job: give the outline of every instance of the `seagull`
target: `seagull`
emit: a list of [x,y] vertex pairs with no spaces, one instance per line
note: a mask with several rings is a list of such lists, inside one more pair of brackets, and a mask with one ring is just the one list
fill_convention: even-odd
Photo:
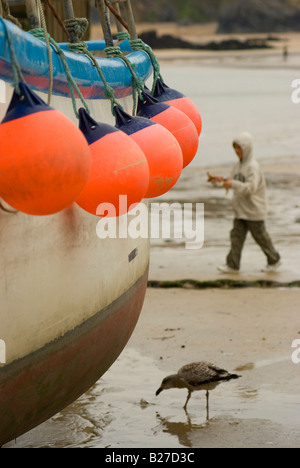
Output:
[[214,389],[223,382],[242,377],[236,374],[232,374],[225,370],[218,367],[211,363],[202,361],[188,364],[179,369],[177,374],[170,375],[164,378],[159,388],[156,392],[156,397],[164,390],[172,388],[186,388],[188,391],[187,399],[183,408],[187,413],[187,405],[191,397],[192,391],[202,390],[206,390],[206,399],[207,421],[209,418],[209,391]]

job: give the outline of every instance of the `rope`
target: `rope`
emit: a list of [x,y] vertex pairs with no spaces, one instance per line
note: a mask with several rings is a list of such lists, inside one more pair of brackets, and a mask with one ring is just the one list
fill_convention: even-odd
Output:
[[42,5],[41,0],[37,0],[38,8],[40,13],[43,32],[45,43],[46,41],[47,50],[49,65],[49,77],[48,98],[48,106],[49,104],[50,106],[53,87],[53,67],[52,54],[50,45],[49,36],[47,30],[47,26],[45,18],[44,11]]
[[10,21],[20,28],[22,29],[22,26],[18,19],[16,18],[12,15],[11,14],[9,6],[7,0],[0,0],[1,6],[2,4],[3,16],[4,18]]
[[115,117],[114,107],[119,106],[122,110],[122,107],[115,98],[113,88],[109,86],[103,73],[97,61],[93,55],[89,51],[86,43],[82,41],[78,43],[69,43],[68,46],[70,51],[76,53],[80,53],[84,54],[89,57],[93,64],[96,68],[104,85],[104,90],[106,98],[111,101],[111,112]]
[[128,58],[122,54],[120,47],[107,47],[105,50],[107,58],[116,57],[122,60],[126,65],[130,71],[132,77],[131,81],[133,92],[133,115],[135,115],[137,106],[137,94],[141,100],[143,100],[142,93],[144,89],[143,86],[144,84],[142,79],[138,78],[134,70],[134,65],[132,65]]
[[130,36],[128,32],[126,31],[121,31],[116,34],[116,36],[118,41],[129,40],[130,38]]
[[19,84],[20,81],[25,82],[19,63],[18,63],[13,44],[12,39],[9,32],[6,24],[2,17],[0,17],[0,21],[1,21],[4,27],[5,32],[9,48],[9,52],[11,65],[12,67],[13,77],[14,87],[18,95],[22,94],[21,93],[20,89]]
[[108,0],[104,0],[104,2],[107,7],[111,12],[114,16],[117,21],[128,31],[129,29],[128,25],[124,19],[123,21],[123,19],[119,13],[111,4]]
[[64,24],[55,7],[52,3],[51,0],[43,0],[50,9],[53,15],[57,21],[60,26],[63,30],[66,36],[68,37],[68,32]]
[[[79,115],[77,110],[75,92],[76,91],[84,106],[90,115],[90,110],[78,86],[73,78],[64,53],[62,50],[52,37],[48,33],[49,42],[54,46],[54,47],[62,62],[63,67],[65,71],[67,78],[68,84],[70,88],[71,95],[73,108],[76,116],[79,119]],[[44,32],[43,28],[36,28],[28,31],[40,40],[44,40]]]
[[158,61],[151,47],[146,44],[140,39],[136,39],[134,40],[130,40],[130,45],[133,50],[142,50],[148,54],[150,58],[153,68],[153,84],[151,93],[154,94],[154,92],[157,82],[159,78],[163,79],[160,72],[160,66]]
[[86,43],[82,39],[88,27],[89,23],[86,18],[72,18],[64,21],[65,26],[68,31],[70,39],[75,39],[76,37],[76,42],[70,42],[68,45],[69,50],[74,53],[80,53],[85,55],[90,58],[91,61],[96,68],[104,85],[104,90],[106,98],[111,101],[111,110],[113,115],[115,115],[114,108],[116,105],[122,108],[122,106],[116,101],[113,88],[108,85],[104,75],[98,63],[93,55],[89,51]]
[[[43,25],[43,28],[36,28],[28,31],[33,35],[39,39],[45,41],[47,44],[48,58],[49,56],[50,81],[48,97],[48,101],[51,96],[52,89],[51,76],[53,77],[53,67],[50,43],[54,46],[55,50],[61,59],[67,78],[70,89],[73,107],[76,117],[80,118],[77,110],[75,92],[76,91],[84,106],[88,113],[90,114],[89,108],[78,86],[73,78],[65,56],[62,50],[52,37],[51,38],[46,29],[46,24],[40,0],[38,0],[39,5],[41,8],[41,17]],[[9,48],[10,61],[12,67],[14,87],[18,95],[21,95],[19,84],[20,81],[25,82],[25,80],[16,56],[11,36],[10,35],[6,23],[0,15],[0,20],[3,24]],[[2,5],[7,0],[0,0]]]
[[72,43],[76,43],[81,41],[89,25],[88,19],[84,18],[70,18],[63,21],[67,30]]

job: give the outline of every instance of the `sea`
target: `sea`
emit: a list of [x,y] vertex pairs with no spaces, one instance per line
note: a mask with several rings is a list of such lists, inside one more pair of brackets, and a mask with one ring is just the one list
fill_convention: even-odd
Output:
[[[247,131],[253,135],[255,156],[264,165],[282,165],[300,163],[300,105],[293,98],[296,80],[300,80],[300,54],[290,55],[286,63],[279,54],[273,56],[260,54],[236,54],[188,60],[184,58],[161,61],[161,73],[167,85],[182,92],[196,104],[202,116],[203,126],[198,152],[189,169],[198,169],[216,166],[231,166],[235,160],[232,144],[233,139],[242,132]],[[208,427],[205,417],[205,395],[201,401],[201,410],[191,418],[183,412],[181,404],[185,396],[169,392],[167,409],[163,400],[155,400],[155,392],[165,374],[151,356],[142,356],[136,349],[126,348],[112,368],[80,399],[45,423],[5,446],[9,448],[125,448],[158,447],[181,449],[195,447],[199,436],[208,432],[214,438],[214,430],[225,423],[217,418]],[[251,412],[251,405],[244,402],[243,410],[249,417],[256,416],[258,411],[266,421],[275,412],[271,390],[256,410],[255,416]],[[287,395],[285,410],[281,407],[277,412],[277,422],[281,423],[287,417],[292,424],[299,420],[293,395]],[[222,398],[214,402],[215,411],[224,411],[218,405],[226,404],[226,415],[235,410],[230,387],[224,386]],[[236,424],[229,418],[226,424]],[[269,401],[268,406],[263,405],[263,401]],[[247,429],[238,427],[246,433]]]
[[170,87],[177,89],[185,94],[197,105],[203,120],[203,127],[197,156],[192,163],[192,167],[203,167],[230,165],[234,162],[234,155],[232,149],[232,141],[236,136],[245,131],[249,132],[253,135],[255,147],[255,157],[262,162],[268,163],[279,162],[284,163],[295,160],[299,161],[300,151],[300,142],[299,121],[300,103],[296,104],[297,97],[295,86],[300,87],[300,66],[300,55],[293,57],[291,65],[281,62],[281,57],[274,58],[251,56],[244,60],[239,56],[234,60],[215,61],[206,65],[193,63],[181,65],[172,64],[162,67],[163,77]]

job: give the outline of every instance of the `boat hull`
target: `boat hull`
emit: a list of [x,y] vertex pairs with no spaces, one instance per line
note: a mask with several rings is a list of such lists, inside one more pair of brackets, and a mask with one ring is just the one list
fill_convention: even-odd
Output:
[[92,386],[109,368],[117,358],[127,343],[136,325],[143,305],[147,285],[148,267],[143,275],[133,286],[114,302],[85,322],[59,339],[46,345],[41,349],[3,368],[0,377],[0,446],[28,431],[49,418],[75,400]]

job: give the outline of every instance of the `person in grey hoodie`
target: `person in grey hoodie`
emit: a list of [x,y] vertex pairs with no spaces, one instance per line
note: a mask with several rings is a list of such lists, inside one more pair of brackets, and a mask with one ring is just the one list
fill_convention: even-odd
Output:
[[262,271],[269,272],[275,271],[281,264],[280,256],[274,247],[270,237],[265,226],[265,220],[267,216],[267,208],[266,183],[264,175],[258,163],[253,156],[253,137],[248,133],[244,133],[234,140],[233,145],[239,160],[233,168],[230,178],[226,179],[218,176],[209,176],[212,183],[220,182],[227,189],[233,189],[233,198],[234,224],[231,234],[231,249],[227,257],[226,265],[217,268],[224,273],[238,273],[240,269],[241,258],[242,252],[248,231],[250,231],[254,239],[264,252],[267,258],[267,266]]

